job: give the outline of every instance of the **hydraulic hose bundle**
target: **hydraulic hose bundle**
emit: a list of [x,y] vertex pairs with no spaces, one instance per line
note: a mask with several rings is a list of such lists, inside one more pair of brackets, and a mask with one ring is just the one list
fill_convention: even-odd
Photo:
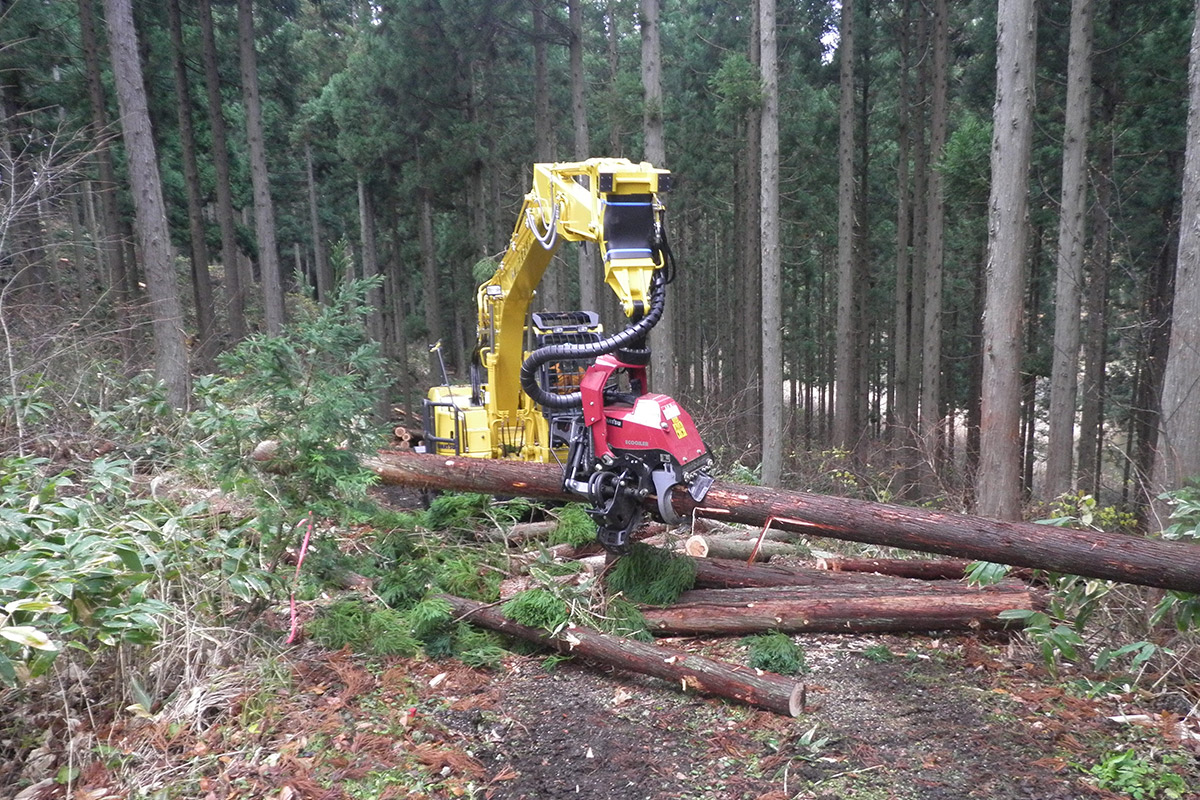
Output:
[[536,402],[546,408],[560,410],[582,407],[582,397],[579,391],[563,394],[555,394],[545,390],[537,380],[538,370],[548,362],[576,359],[596,358],[630,346],[634,348],[633,353],[640,355],[643,351],[648,356],[648,351],[641,350],[639,343],[660,320],[665,309],[666,281],[661,271],[656,271],[651,288],[649,312],[639,320],[620,332],[596,342],[581,344],[563,344],[549,345],[533,351],[523,362],[520,372],[520,383],[523,390]]

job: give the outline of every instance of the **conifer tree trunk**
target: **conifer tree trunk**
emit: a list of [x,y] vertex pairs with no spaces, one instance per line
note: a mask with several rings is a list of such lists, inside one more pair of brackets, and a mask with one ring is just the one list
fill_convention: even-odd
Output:
[[[761,437],[763,428],[762,385],[762,324],[761,175],[761,140],[762,106],[752,107],[741,121],[737,136],[744,144],[734,163],[736,201],[734,215],[734,256],[737,266],[740,319],[733,337],[721,337],[733,366],[728,371],[716,370],[721,377],[729,380],[729,388],[724,392],[739,422],[735,429],[738,447],[744,452],[754,452],[762,459]],[[751,63],[761,70],[761,42],[759,17],[756,12],[751,21],[748,57]]]
[[[438,274],[433,233],[433,209],[429,191],[423,188],[418,194],[419,211],[418,230],[423,282],[424,316],[428,343],[431,347],[440,342],[442,335],[442,311],[438,286]],[[433,365],[437,361],[435,355]]]
[[214,298],[203,214],[195,135],[191,112],[191,92],[185,63],[181,14],[178,0],[168,0],[168,15],[176,93],[177,111],[189,226],[191,275],[197,323],[197,339],[196,358],[201,369],[209,369],[217,347]]
[[[568,0],[569,27],[570,31],[569,57],[571,85],[574,156],[575,160],[584,160],[590,157],[590,138],[587,114],[587,77],[584,67],[584,45],[583,0]],[[598,259],[598,250],[592,243],[584,242],[579,245],[577,252],[577,264],[580,295],[580,309],[599,310],[598,281],[599,266]]]
[[156,377],[166,386],[168,403],[177,408],[186,408],[189,392],[188,358],[183,336],[183,317],[179,299],[163,199],[134,26],[131,0],[104,0],[111,59],[121,116],[121,128],[128,158],[129,175],[134,204],[134,223],[147,286],[148,308],[152,323]]
[[250,282],[248,276],[244,273],[237,243],[236,224],[232,199],[230,155],[228,149],[228,133],[222,105],[216,45],[213,27],[211,0],[198,0],[197,4],[201,33],[209,121],[212,138],[212,158],[215,174],[216,213],[221,239],[221,255],[228,308],[228,326],[231,339],[236,342],[246,337],[247,330],[245,311],[245,291]]
[[79,14],[92,123],[98,134],[95,149],[99,179],[95,187],[100,206],[98,250],[107,287],[115,293],[119,314],[124,315],[126,306],[132,294],[132,286],[120,241],[121,231],[116,193],[117,183],[110,145],[106,132],[109,124],[102,72],[93,0],[78,0]]
[[997,81],[991,165],[992,185],[989,206],[989,239],[983,333],[983,387],[981,401],[980,459],[977,480],[977,507],[979,514],[1000,519],[1017,519],[1021,512],[1020,437],[1022,330],[1028,230],[1028,182],[1031,148],[1036,19],[1033,0],[1000,0],[997,22]]
[[893,366],[888,418],[890,440],[901,464],[908,464],[915,458],[913,434],[915,422],[910,415],[910,394],[916,390],[909,380],[909,344],[912,321],[910,316],[912,288],[910,246],[913,197],[910,182],[910,121],[911,115],[910,52],[911,0],[903,0],[897,38],[898,59],[897,126],[897,164],[896,271],[894,297]]
[[1062,199],[1059,224],[1053,348],[1050,395],[1049,429],[1044,496],[1049,500],[1073,488],[1072,460],[1073,456],[1081,326],[1080,314],[1085,246],[1087,195],[1087,146],[1090,123],[1090,102],[1093,0],[1072,0],[1062,175]]
[[948,122],[948,12],[945,0],[934,0],[931,45],[931,84],[929,161],[925,249],[923,341],[924,346],[921,377],[920,432],[923,454],[923,496],[934,496],[938,489],[943,455],[941,441],[943,435],[941,402],[942,348],[942,309],[945,206],[942,176],[937,164],[945,146]]
[[[548,163],[556,161],[555,132],[554,119],[551,115],[550,82],[548,71],[548,34],[546,22],[547,11],[544,0],[532,0],[531,7],[533,23],[534,71],[534,112],[533,116],[535,163]],[[548,266],[539,285],[535,301],[544,311],[562,311],[567,309],[565,277],[561,258],[556,256]]]
[[913,155],[912,252],[908,350],[907,403],[903,412],[910,422],[913,447],[911,457],[903,463],[905,468],[902,485],[918,497],[923,473],[921,469],[920,422],[921,385],[924,367],[925,349],[924,344],[925,294],[929,203],[921,200],[927,197],[932,160],[927,136],[927,109],[931,105],[930,90],[932,79],[929,53],[932,24],[928,13],[920,13],[917,20],[916,71],[916,85],[913,98],[913,118],[910,128],[910,150]]
[[[357,187],[360,223],[360,236],[363,277],[368,279],[378,276],[380,272],[377,248],[374,208],[369,189],[361,173],[357,181]],[[382,313],[383,293],[381,287],[375,287],[367,294],[367,301],[370,308],[367,315],[367,332],[369,337],[376,342],[382,342],[384,338]]]
[[259,266],[264,304],[265,326],[267,333],[278,336],[284,322],[283,287],[276,238],[275,214],[270,189],[258,78],[253,11],[253,0],[237,0],[239,57],[246,124]]
[[1163,492],[1181,488],[1190,479],[1200,476],[1200,4],[1198,0],[1190,53],[1189,76],[1189,107],[1182,196],[1181,226],[1175,275],[1175,291],[1172,310],[1170,342],[1161,393],[1160,428],[1152,475],[1153,521],[1158,529],[1167,526],[1170,506],[1157,497]]
[[[644,159],[657,167],[667,167],[663,106],[662,52],[660,30],[662,0],[640,0],[641,72],[643,91],[643,117]],[[651,379],[654,391],[670,395],[677,394],[676,316],[682,293],[677,293],[668,299],[664,311],[650,338],[651,350]]]
[[333,278],[325,246],[319,211],[318,196],[311,141],[306,137],[304,144],[306,179],[312,245],[317,298],[320,303],[328,305],[333,285]]
[[779,85],[776,30],[776,0],[759,0],[759,33],[763,94],[761,132],[761,202],[760,211],[762,267],[762,394],[763,416],[761,480],[767,486],[777,486],[781,482],[784,446],[782,320],[782,279],[780,245],[779,165]]
[[838,193],[837,298],[833,445],[851,450],[858,441],[860,425],[855,413],[858,406],[855,390],[859,364],[857,341],[859,299],[855,293],[855,182],[854,177],[855,112],[854,107],[855,85],[855,2],[843,2],[841,14],[839,54],[840,60],[840,92],[838,162],[839,168]]
[[1107,298],[1112,255],[1110,225],[1113,196],[1113,148],[1111,127],[1116,105],[1110,78],[1107,74],[1102,82],[1103,99],[1099,106],[1098,124],[1103,133],[1095,164],[1096,197],[1091,219],[1092,241],[1085,301],[1086,323],[1083,339],[1084,365],[1080,389],[1081,401],[1078,453],[1078,488],[1097,497],[1099,491],[1100,455],[1104,437],[1102,428],[1105,369],[1107,357]]

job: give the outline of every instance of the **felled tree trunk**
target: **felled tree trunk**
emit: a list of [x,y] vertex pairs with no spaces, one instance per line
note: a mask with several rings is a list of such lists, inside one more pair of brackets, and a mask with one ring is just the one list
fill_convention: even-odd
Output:
[[775,674],[729,664],[678,650],[608,635],[586,628],[570,627],[557,636],[512,622],[496,609],[471,600],[442,594],[457,615],[471,623],[553,648],[563,653],[577,655],[591,662],[666,679],[690,691],[717,696],[793,717],[802,713],[804,687],[794,680]]
[[[718,481],[698,506],[683,489],[674,489],[671,500],[677,513],[687,516],[693,513],[731,522],[799,531],[811,535],[909,549],[1196,593],[1200,591],[1200,545],[978,517]],[[535,498],[574,499],[561,488],[561,469],[553,465],[524,462],[460,458],[390,452],[365,461],[385,482],[439,489],[522,495]]]
[[808,549],[783,542],[766,540],[759,542],[754,538],[737,538],[695,535],[689,538],[685,544],[685,551],[692,556],[742,560],[767,561],[774,556],[808,556]]
[[817,568],[836,572],[859,573],[871,573],[906,578],[925,580],[959,580],[964,578],[968,561],[961,559],[922,560],[914,559],[884,559],[833,557],[817,559],[814,563]]
[[894,588],[882,591],[878,586],[851,584],[840,588],[829,585],[764,589],[715,589],[687,591],[673,607],[642,609],[652,634],[667,636],[690,635],[742,635],[772,631],[788,633],[817,632],[837,633],[894,632],[918,632],[1010,627],[1013,623],[998,616],[1005,610],[1035,609],[1035,598],[1029,590],[1009,585],[949,592]]

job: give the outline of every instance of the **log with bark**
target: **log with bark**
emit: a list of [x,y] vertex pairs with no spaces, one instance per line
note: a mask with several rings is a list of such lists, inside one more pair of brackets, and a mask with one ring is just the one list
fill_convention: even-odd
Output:
[[[809,564],[799,564],[784,566],[753,564],[735,560],[706,558],[693,558],[696,576],[694,586],[699,589],[755,588],[820,586],[833,587],[855,586],[874,587],[886,590],[896,587],[910,591],[947,592],[960,592],[970,587],[951,581],[932,581],[873,573],[840,573]],[[1018,586],[1020,581],[1005,579],[1002,584]]]
[[793,717],[802,713],[804,688],[799,682],[776,674],[730,664],[675,649],[613,636],[582,627],[570,627],[556,635],[515,623],[508,619],[496,608],[456,596],[442,595],[458,616],[471,623],[556,649],[562,653],[576,655],[590,662],[666,679],[689,691],[721,697]]
[[764,540],[760,542],[755,538],[736,538],[725,536],[695,535],[688,538],[685,544],[685,552],[691,556],[765,562],[776,556],[796,556],[805,557],[809,555],[808,549],[802,546],[778,541]]
[[[792,530],[812,535],[947,555],[1196,593],[1200,591],[1200,545],[986,518],[763,487],[716,481],[701,504],[696,504],[684,489],[675,488],[670,499],[676,512],[686,516],[694,514],[715,517],[723,521]],[[385,482],[439,489],[505,494],[560,500],[577,499],[563,491],[561,468],[549,464],[436,456],[410,453],[383,453],[364,462]]]
[[649,630],[656,635],[743,635],[776,631],[787,633],[811,633],[922,632],[951,630],[996,629],[1021,625],[999,617],[1003,611],[1037,609],[1040,603],[1027,587],[1009,584],[978,589],[963,587],[958,591],[928,591],[928,585],[922,588],[896,586],[885,590],[874,584],[850,584],[840,587],[828,585],[801,587],[694,590],[683,594],[677,603],[665,608],[642,608]]
[[964,578],[969,561],[962,559],[941,559],[935,560],[915,559],[830,557],[815,560],[814,565],[819,569],[837,572],[858,573],[868,573],[923,580],[959,580]]

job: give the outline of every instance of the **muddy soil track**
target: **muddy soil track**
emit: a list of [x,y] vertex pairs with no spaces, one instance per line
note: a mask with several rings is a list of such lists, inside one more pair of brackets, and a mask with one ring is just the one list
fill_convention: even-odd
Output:
[[[464,749],[469,747],[494,779],[486,797],[498,800],[552,798],[766,800],[809,798],[816,800],[969,798],[1061,800],[1120,796],[1094,789],[1069,762],[1074,755],[1086,763],[1090,746],[1102,747],[1120,733],[1105,717],[1108,707],[1070,697],[1017,669],[1002,669],[972,637],[938,640],[801,636],[809,660],[806,713],[796,720],[682,693],[660,681],[618,673],[600,674],[581,664],[566,663],[547,673],[536,659],[513,661],[505,672],[477,690],[488,698],[466,714],[451,711],[435,716]],[[737,658],[735,642],[703,644],[708,654]]]

